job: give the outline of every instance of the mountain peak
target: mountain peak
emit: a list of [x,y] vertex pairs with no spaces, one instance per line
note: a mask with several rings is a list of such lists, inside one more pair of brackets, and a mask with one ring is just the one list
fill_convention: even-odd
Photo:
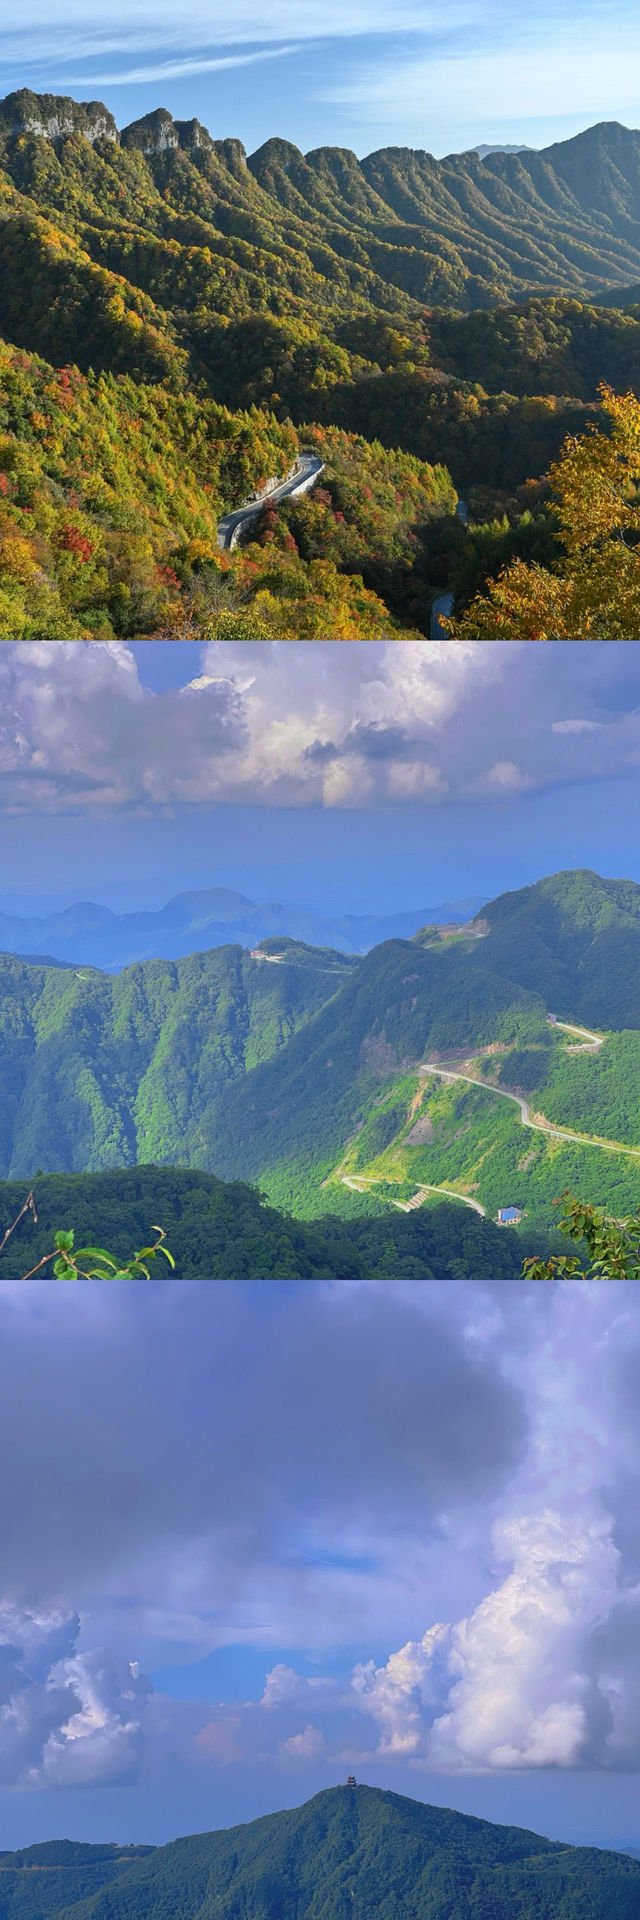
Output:
[[201,148],[209,151],[213,149],[214,143],[209,133],[197,119],[175,121],[169,110],[159,107],[124,127],[121,134],[122,147],[140,151],[146,154],[174,149],[192,150]]
[[[323,1790],[301,1806],[270,1814],[222,1831],[197,1834],[169,1842],[134,1862],[95,1859],[91,1891],[82,1904],[83,1920],[152,1920],[160,1912],[172,1913],[173,1920],[228,1920],[301,1915],[313,1920],[416,1920],[441,1920],[444,1899],[448,1914],[491,1914],[497,1920],[553,1920],[561,1910],[568,1916],[588,1911],[593,1920],[634,1920],[640,1897],[640,1866],[627,1856],[552,1841],[533,1832],[416,1801],[387,1789],[345,1782]],[[21,1875],[32,1864],[19,1855],[4,1854],[2,1864],[6,1895],[15,1912],[24,1899]],[[68,1875],[48,1891],[46,1909],[52,1920],[76,1897],[71,1862]],[[44,1899],[29,1890],[32,1920],[44,1920]],[[83,1847],[83,1865],[102,1850]]]
[[0,101],[0,132],[9,137],[29,133],[45,137],[53,141],[79,134],[92,144],[103,137],[117,143],[119,134],[112,113],[99,101],[77,102],[70,97],[36,93],[24,88],[13,92]]

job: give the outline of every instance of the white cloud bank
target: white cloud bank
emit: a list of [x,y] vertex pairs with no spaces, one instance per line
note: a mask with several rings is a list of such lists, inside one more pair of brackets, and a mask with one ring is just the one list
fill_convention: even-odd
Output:
[[[19,1548],[23,1471],[54,1513],[56,1588],[78,1593],[83,1625],[67,1603],[5,1604],[0,1617],[0,1783],[28,1787],[126,1782],[148,1763],[205,1769],[240,1766],[309,1770],[317,1782],[347,1761],[390,1785],[417,1770],[463,1775],[545,1769],[622,1771],[640,1766],[640,1294],[633,1287],[568,1283],[551,1288],[415,1283],[263,1294],[259,1304],[215,1287],[168,1289],[159,1306],[148,1293],[79,1297],[75,1325],[58,1291],[4,1289],[5,1361],[17,1395],[25,1365],[34,1378],[13,1447],[15,1491],[2,1489],[4,1564],[15,1588],[46,1588],[48,1559],[33,1550],[46,1525],[36,1512]],[[289,1649],[241,1701],[154,1696],[129,1659],[163,1666],[172,1640],[194,1659],[229,1641]],[[110,1531],[86,1536],[97,1462],[104,1477],[103,1409],[112,1408],[116,1379],[120,1412],[112,1473],[120,1488],[124,1457],[136,1463],[135,1512],[108,1496]],[[81,1369],[72,1435],[51,1417]],[[13,1401],[0,1394],[0,1438],[7,1458]],[[310,1673],[290,1650],[316,1648]],[[383,1662],[366,1656],[380,1644],[396,1648]],[[66,1499],[52,1501],[50,1474]],[[356,1644],[360,1660],[337,1657]]]
[[151,1686],[131,1664],[118,1670],[111,1657],[100,1647],[79,1651],[80,1618],[61,1609],[34,1613],[13,1607],[0,1608],[0,1785],[16,1785],[25,1788],[108,1785],[136,1778],[141,1756],[143,1714]]
[[505,801],[529,790],[577,780],[606,778],[636,767],[640,759],[640,665],[632,648],[425,643],[214,644],[203,647],[200,675],[182,689],[156,694],[140,683],[133,655],[124,643],[7,643],[0,653],[0,805],[6,810],[143,808],[235,801],[291,806],[436,805],[442,800]]
[[[527,1460],[490,1526],[489,1557],[495,1569],[494,1581],[478,1605],[464,1617],[429,1626],[423,1636],[396,1651],[382,1668],[371,1662],[358,1665],[351,1684],[359,1707],[379,1725],[379,1751],[435,1770],[468,1771],[550,1767],[623,1767],[640,1763],[640,1589],[636,1541],[626,1556],[618,1543],[625,1499],[620,1486],[638,1440],[625,1426],[624,1399],[616,1413],[616,1381],[627,1341],[637,1377],[637,1308],[622,1289],[567,1283],[543,1291],[547,1322],[539,1343],[507,1366],[526,1391],[533,1421]],[[496,1321],[486,1323],[486,1344],[496,1338]]]
[[610,1516],[581,1517],[551,1511],[503,1519],[493,1531],[495,1557],[510,1561],[510,1571],[470,1616],[452,1625],[437,1625],[390,1657],[384,1669],[369,1663],[357,1669],[352,1683],[360,1705],[380,1723],[380,1752],[420,1760],[437,1770],[616,1764],[619,1759],[615,1680],[592,1670],[588,1641],[596,1625],[611,1614],[617,1603],[620,1556],[612,1540]]

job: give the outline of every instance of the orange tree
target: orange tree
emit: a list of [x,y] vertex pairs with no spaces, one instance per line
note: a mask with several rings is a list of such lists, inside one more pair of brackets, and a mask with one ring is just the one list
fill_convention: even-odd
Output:
[[600,391],[607,428],[589,428],[583,436],[567,438],[559,459],[549,470],[557,513],[562,554],[554,570],[519,560],[506,567],[484,594],[476,598],[461,618],[447,623],[453,639],[560,640],[630,640],[640,638],[640,401],[632,392],[620,397],[604,386]]

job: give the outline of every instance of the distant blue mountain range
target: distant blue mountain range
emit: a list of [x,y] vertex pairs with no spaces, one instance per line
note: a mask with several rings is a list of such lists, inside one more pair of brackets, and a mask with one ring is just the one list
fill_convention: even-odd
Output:
[[107,907],[90,902],[80,902],[63,911],[40,917],[0,913],[0,950],[69,963],[84,963],[112,971],[151,958],[176,959],[196,950],[237,943],[250,948],[270,935],[284,935],[318,946],[330,946],[351,954],[362,954],[391,937],[409,938],[425,924],[468,921],[484,903],[483,895],[390,915],[339,915],[317,914],[275,902],[255,903],[242,894],[214,887],[177,894],[160,910],[118,914]]

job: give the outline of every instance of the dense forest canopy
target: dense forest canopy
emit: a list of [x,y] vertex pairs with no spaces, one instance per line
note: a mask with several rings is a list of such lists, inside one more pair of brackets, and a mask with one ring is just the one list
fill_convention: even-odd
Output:
[[379,1220],[452,1201],[472,1232],[514,1204],[537,1232],[552,1228],[554,1199],[563,1186],[619,1213],[636,1206],[640,1173],[640,886],[570,871],[489,903],[472,931],[450,934],[429,926],[410,939],[389,938],[362,959],[280,938],[277,965],[268,965],[237,945],[129,966],[118,974],[7,955],[0,956],[0,1039],[4,1062],[4,1096],[0,1122],[0,1177],[32,1180],[36,1171],[84,1174],[145,1165],[188,1166],[227,1181],[247,1181],[299,1219]]
[[[619,395],[640,385],[639,135],[612,123],[543,151],[447,157],[390,148],[359,161],[348,151],[323,147],[308,155],[275,138],[248,159],[240,143],[158,110],[119,133],[105,107],[21,91],[0,102],[0,332],[8,344],[0,352],[0,632],[6,637],[104,637],[133,634],[370,638],[428,633],[433,596],[452,588],[461,614],[484,584],[512,562],[555,570],[562,531],[545,477],[568,434],[603,421],[598,388],[606,381]],[[220,514],[287,470],[300,445],[319,451],[326,467],[318,493],[263,517],[237,556],[219,556],[215,532]],[[458,495],[467,502],[468,519],[455,514]]]
[[346,1915],[376,1920],[442,1920],[522,1920],[629,1920],[636,1920],[640,1899],[640,1863],[624,1854],[552,1841],[527,1830],[492,1823],[372,1787],[343,1785],[323,1791],[301,1807],[265,1816],[232,1829],[186,1837],[153,1849],[125,1850],[114,1860],[115,1849],[52,1842],[0,1857],[0,1914],[3,1920],[78,1920],[148,1920],[169,1912],[175,1920],[261,1920],[275,1912],[285,1920],[346,1920]]
[[[76,1248],[96,1242],[119,1259],[128,1260],[134,1250],[154,1239],[149,1223],[160,1219],[176,1266],[172,1273],[157,1263],[152,1278],[190,1279],[337,1278],[519,1278],[523,1252],[548,1251],[547,1239],[528,1234],[524,1243],[457,1204],[443,1202],[427,1212],[407,1216],[375,1202],[367,1217],[343,1219],[330,1213],[328,1203],[318,1219],[307,1223],[267,1204],[257,1190],[243,1182],[225,1182],[199,1171],[146,1165],[100,1173],[38,1175],[33,1184],[37,1222],[30,1209],[0,1255],[0,1274],[3,1279],[23,1279],[52,1248],[55,1232],[72,1230]],[[25,1182],[0,1182],[0,1241],[25,1203]]]

